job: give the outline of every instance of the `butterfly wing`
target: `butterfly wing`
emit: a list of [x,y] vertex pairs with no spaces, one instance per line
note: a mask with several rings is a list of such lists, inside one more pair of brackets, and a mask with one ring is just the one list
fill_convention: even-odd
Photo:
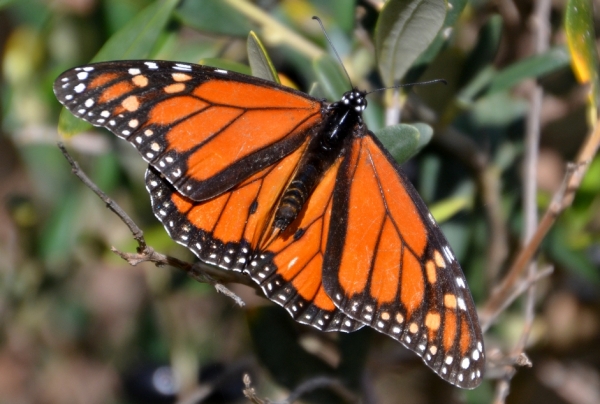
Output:
[[174,240],[189,248],[203,261],[227,269],[247,272],[261,287],[268,298],[282,306],[299,322],[311,325],[325,331],[352,331],[361,328],[363,324],[348,317],[337,309],[322,287],[321,269],[326,241],[326,229],[331,212],[333,185],[339,164],[330,170],[317,188],[297,222],[292,225],[296,230],[285,232],[265,242],[263,235],[268,231],[274,205],[301,157],[304,146],[274,165],[267,167],[225,193],[209,200],[197,202],[183,196],[159,173],[152,167],[146,171],[146,184],[151,196],[153,211]]
[[54,89],[57,98],[75,115],[97,126],[105,127],[137,148],[145,160],[168,179],[184,195],[195,200],[203,200],[220,194],[297,149],[321,122],[322,102],[303,93],[260,79],[206,66],[160,61],[119,61],[94,64],[65,71],[55,82]]
[[355,137],[339,172],[333,198],[331,223],[323,268],[324,289],[343,313],[399,341],[422,357],[425,363],[446,380],[463,388],[474,388],[481,382],[484,365],[483,340],[474,304],[461,269],[443,235],[423,202],[393,159],[371,133],[361,137]]

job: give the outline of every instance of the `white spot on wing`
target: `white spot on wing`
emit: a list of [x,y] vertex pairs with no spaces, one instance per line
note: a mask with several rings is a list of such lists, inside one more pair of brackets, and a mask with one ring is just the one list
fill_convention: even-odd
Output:
[[442,250],[448,261],[448,262],[452,263],[450,262],[454,261],[454,257],[449,247],[447,245],[443,247]]
[[191,71],[192,67],[189,65],[178,63],[176,63],[173,67],[174,69],[179,70],[187,71]]

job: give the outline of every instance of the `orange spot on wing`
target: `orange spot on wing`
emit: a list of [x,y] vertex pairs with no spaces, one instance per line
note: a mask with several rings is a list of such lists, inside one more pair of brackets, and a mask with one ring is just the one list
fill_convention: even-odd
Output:
[[184,73],[178,72],[172,74],[172,77],[174,81],[181,82],[188,81],[192,79],[192,76],[189,75]]
[[433,312],[428,312],[425,319],[425,324],[428,329],[428,338],[431,343],[436,339],[437,332],[441,324],[441,317],[439,313]]
[[209,140],[206,145],[194,153],[188,161],[188,175],[199,181],[205,180],[220,172],[233,163],[282,139],[316,124],[320,116],[313,115],[310,119],[305,110],[274,110],[265,115],[265,111],[251,111],[245,113],[216,136]]
[[120,104],[124,107],[123,108],[131,112],[136,111],[139,107],[140,105],[138,97],[132,95],[123,100],[124,101]]
[[428,328],[433,331],[437,331],[439,329],[441,322],[440,313],[430,312],[426,315],[425,323]]
[[407,313],[409,318],[414,310],[415,310],[422,304],[425,291],[425,284],[420,263],[414,255],[405,247],[403,255],[401,281],[401,287],[400,294],[402,302],[407,309]]
[[168,85],[163,88],[163,89],[166,93],[171,94],[184,91],[185,89],[185,84],[181,83],[177,83],[169,85]]
[[446,267],[445,261],[444,260],[441,254],[438,250],[435,250],[434,253],[434,258],[436,263],[438,267],[442,268],[442,269]]
[[170,98],[155,105],[149,113],[149,124],[167,125],[200,111],[208,106],[208,104],[204,102],[188,96],[181,96],[179,97]]
[[396,298],[399,284],[400,270],[401,241],[391,222],[386,220],[383,227],[383,231],[378,245],[371,280],[371,294],[375,299],[379,305],[391,302]]
[[451,294],[448,294],[444,295],[444,306],[450,309],[455,309],[457,304],[457,300],[455,295]]
[[[184,152],[197,146],[220,131],[232,121],[238,118],[244,112],[239,109],[224,107],[210,107],[200,112],[199,111],[207,105],[200,101],[194,109],[190,108],[185,112],[193,113],[198,112],[197,114],[181,122],[173,127],[167,134],[166,138],[170,148],[179,152]],[[211,146],[205,152],[210,154],[216,157],[220,155],[221,151],[215,144],[216,149]],[[174,121],[182,117],[172,117]],[[211,170],[211,167],[206,167],[207,170]]]
[[291,109],[310,109],[312,114],[318,112],[320,108],[320,104],[303,96],[299,95],[274,87],[264,87],[259,85],[223,80],[213,79],[198,86],[192,93],[212,103],[226,105],[236,106],[242,108],[279,108],[283,107]]
[[142,75],[137,75],[132,78],[132,81],[136,86],[141,87],[145,87],[148,85],[149,81],[147,77]]
[[394,220],[400,227],[400,231],[402,236],[410,248],[420,257],[424,253],[427,242],[427,232],[420,215],[411,197],[405,187],[410,184],[404,184],[402,179],[392,164],[370,137],[364,137],[364,142],[369,151],[369,153],[381,184],[381,189],[385,197],[389,211]]
[[429,283],[433,284],[436,282],[437,278],[437,272],[436,274],[437,269],[433,261],[429,259],[426,263],[426,270],[427,276]]
[[122,75],[118,73],[105,73],[96,77],[92,80],[88,86],[88,89],[93,89],[99,87],[120,77]]
[[102,103],[108,102],[117,98],[133,90],[134,86],[128,82],[123,81],[115,84],[104,90],[99,98],[99,102]]
[[445,351],[449,351],[452,347],[454,343],[455,338],[457,334],[457,318],[455,312],[452,310],[445,310],[444,320],[443,335],[443,345]]

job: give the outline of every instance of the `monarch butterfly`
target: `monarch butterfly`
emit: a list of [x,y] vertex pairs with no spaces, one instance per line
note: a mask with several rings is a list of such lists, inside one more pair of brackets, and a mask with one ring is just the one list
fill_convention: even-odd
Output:
[[424,363],[444,379],[462,388],[474,388],[481,382],[484,368],[483,339],[474,304],[460,266],[429,210],[395,161],[364,123],[361,114],[366,107],[365,92],[354,89],[345,93],[339,102],[329,103],[272,82],[208,66],[162,61],[115,61],[87,65],[66,71],[55,80],[54,93],[73,114],[130,142],[149,164],[145,179],[155,214],[175,241],[190,248],[201,261],[249,275],[272,301],[284,307],[298,321],[325,331],[354,331],[366,325],[393,338],[422,357]]

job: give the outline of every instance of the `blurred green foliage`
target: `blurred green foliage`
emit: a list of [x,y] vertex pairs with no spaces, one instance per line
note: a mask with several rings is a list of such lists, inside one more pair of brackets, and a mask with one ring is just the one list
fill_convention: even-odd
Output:
[[[597,72],[591,14],[570,13],[563,24],[564,5],[554,4],[548,26],[553,36],[550,49],[536,56],[527,47],[532,34],[486,1],[448,1],[450,11],[444,16],[437,1],[388,1],[382,12],[378,1],[263,0],[252,3],[240,0],[122,0],[0,1],[0,38],[3,50],[0,103],[0,381],[0,402],[61,402],[112,403],[152,402],[134,395],[146,373],[137,370],[170,364],[178,376],[172,391],[192,392],[200,371],[212,363],[225,364],[227,369],[249,369],[259,394],[277,400],[309,376],[337,376],[368,402],[376,395],[380,402],[445,402],[464,400],[473,403],[491,402],[493,380],[470,392],[456,392],[391,339],[365,330],[353,335],[325,335],[292,322],[287,314],[242,286],[232,286],[251,308],[235,308],[231,300],[173,270],[149,266],[129,267],[109,250],[112,245],[123,251],[134,251],[136,246],[125,226],[76,180],[57,148],[59,122],[70,150],[95,182],[124,208],[145,232],[148,243],[161,252],[192,261],[193,255],[171,241],[151,212],[143,180],[144,164],[132,147],[63,113],[52,93],[53,79],[65,69],[94,60],[145,58],[205,63],[248,73],[247,36],[253,30],[251,59],[261,58],[265,48],[282,83],[334,100],[350,86],[336,59],[332,58],[314,15],[320,16],[355,86],[369,91],[404,79],[408,82],[445,78],[449,83],[370,94],[365,119],[398,160],[420,153],[404,166],[440,222],[462,265],[477,304],[483,304],[522,242],[522,165],[528,96],[534,81],[544,87],[538,184],[538,207],[543,213],[562,180],[565,162],[573,159],[588,132],[589,99],[570,69],[571,54],[581,55],[582,71]],[[530,347],[536,368],[518,372],[509,402],[526,402],[532,388],[547,402],[560,402],[560,393],[541,377],[547,363],[557,360],[599,369],[597,343],[600,337],[600,159],[594,159],[571,208],[558,219],[537,257],[540,266],[554,265],[555,275],[541,282]],[[510,350],[522,331],[522,307],[515,303],[486,335],[488,349]],[[490,236],[504,231],[506,254],[496,269],[490,264]],[[565,25],[590,34],[590,40],[564,44]],[[338,394],[319,391],[305,399],[316,402],[344,401]],[[524,22],[531,16],[531,8],[520,4],[516,11]],[[500,214],[502,230],[489,219],[492,213]],[[259,63],[267,74],[272,65],[265,59]],[[489,193],[500,210],[491,213]],[[164,394],[159,402],[173,402],[173,394]],[[485,170],[496,182],[481,181]],[[407,13],[407,5],[417,6],[418,13]],[[422,20],[440,14],[431,25]]]

